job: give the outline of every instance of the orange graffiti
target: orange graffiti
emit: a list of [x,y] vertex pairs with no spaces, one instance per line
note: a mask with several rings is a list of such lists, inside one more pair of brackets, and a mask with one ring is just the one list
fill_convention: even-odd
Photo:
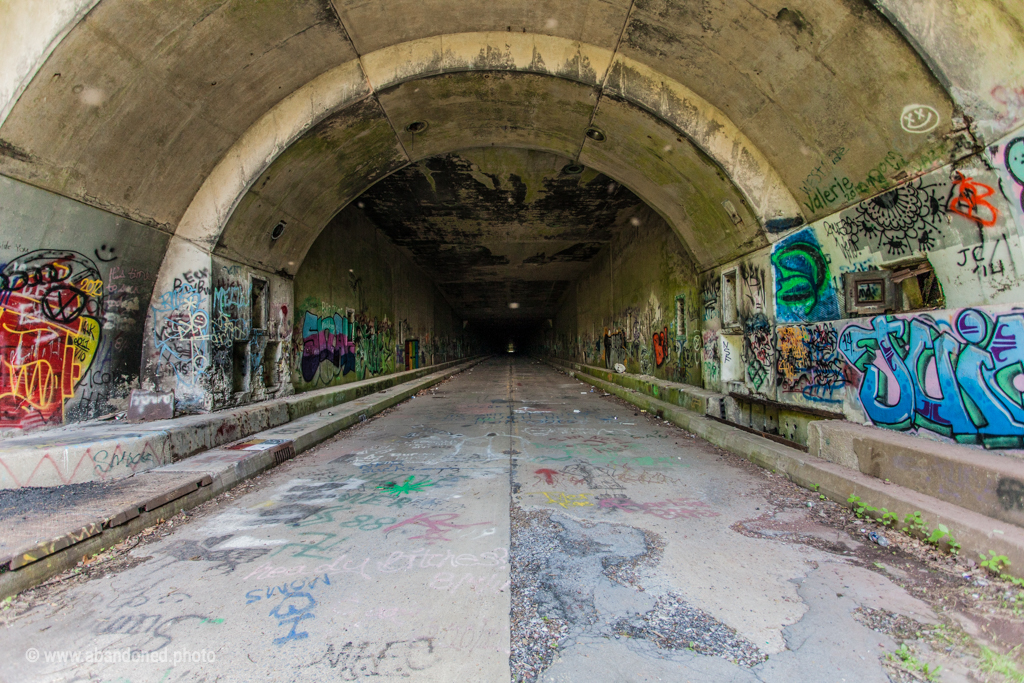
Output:
[[948,207],[949,211],[955,213],[986,227],[994,226],[998,217],[998,210],[985,199],[996,192],[992,187],[968,177],[957,171],[954,175],[953,183],[957,191],[956,196],[952,196]]
[[653,345],[656,365],[659,367],[666,361],[668,350],[668,330],[666,326],[662,331],[653,333]]

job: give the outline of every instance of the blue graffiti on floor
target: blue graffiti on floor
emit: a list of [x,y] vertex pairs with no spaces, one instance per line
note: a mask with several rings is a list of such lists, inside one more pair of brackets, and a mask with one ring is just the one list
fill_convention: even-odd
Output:
[[330,585],[329,577],[325,574],[308,580],[298,580],[264,589],[255,589],[246,593],[247,605],[264,600],[269,600],[278,595],[283,596],[280,602],[271,609],[269,615],[278,621],[278,627],[290,626],[290,631],[272,641],[278,646],[293,640],[300,640],[308,638],[308,632],[297,630],[298,625],[304,621],[315,618],[313,611],[317,603],[310,593],[319,585]]
[[859,389],[859,398],[869,419],[878,426],[896,430],[925,429],[962,443],[981,444],[989,448],[1022,447],[1024,440],[1024,314],[1016,313],[998,316],[994,322],[987,313],[976,309],[965,309],[956,316],[953,325],[922,314],[905,320],[883,315],[873,318],[869,329],[855,323],[846,327],[840,339],[840,349],[847,361],[863,374]]

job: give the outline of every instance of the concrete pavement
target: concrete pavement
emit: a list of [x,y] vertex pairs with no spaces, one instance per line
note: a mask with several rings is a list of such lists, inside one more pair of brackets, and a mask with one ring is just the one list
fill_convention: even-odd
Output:
[[[132,551],[134,566],[52,595],[0,631],[2,680],[257,681],[293,680],[578,681],[889,681],[884,655],[897,649],[897,638],[866,626],[863,614],[893,613],[922,628],[939,623],[940,615],[888,577],[855,561],[860,543],[799,501],[782,508],[763,487],[771,477],[751,465],[739,466],[708,444],[532,360],[494,358],[264,474],[257,489]],[[920,657],[945,664],[941,681],[960,681],[970,664],[921,646]]]

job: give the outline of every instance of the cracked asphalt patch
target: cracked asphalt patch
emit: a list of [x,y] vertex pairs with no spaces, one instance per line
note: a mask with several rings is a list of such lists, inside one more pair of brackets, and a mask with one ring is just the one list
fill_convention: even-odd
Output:
[[552,660],[558,649],[568,647],[586,636],[613,636],[618,630],[609,620],[609,615],[627,614],[636,609],[648,607],[652,601],[626,578],[639,566],[655,564],[660,548],[654,535],[622,524],[582,523],[569,517],[546,511],[527,514],[514,507],[512,513],[512,595],[513,605],[511,665],[514,681],[532,681]]
[[[971,637],[963,629],[982,616],[976,608],[966,617],[961,571],[975,571],[968,563],[935,553],[914,540],[884,530],[892,546],[884,550],[866,537],[877,528],[844,508],[613,397],[602,396],[571,377],[544,392],[518,392],[517,399],[557,411],[557,417],[517,412],[512,432],[525,447],[513,464],[513,519],[549,511],[547,536],[535,561],[513,573],[513,595],[527,568],[537,575],[526,580],[536,615],[559,614],[565,634],[525,671],[512,662],[515,681],[739,681],[788,682],[913,680],[916,675],[891,657],[903,644],[933,670],[941,664],[943,681],[979,681],[980,629]],[[594,612],[587,605],[558,613],[538,585],[545,580],[545,566],[554,565],[562,583],[571,582],[582,560],[568,568],[560,557],[566,530],[586,529],[588,540],[573,547],[595,554],[591,567],[613,542],[603,536],[608,522],[626,526],[660,540],[655,560],[638,565],[625,585],[634,589],[626,599],[602,599],[602,574],[594,582]],[[539,370],[529,366],[516,369],[524,388]],[[1020,623],[1020,614],[1004,609],[999,618]],[[587,592],[562,591],[578,602]]]
[[757,648],[754,644],[737,634],[734,630],[705,613],[689,605],[680,597],[670,594],[658,599],[654,608],[645,613],[619,619],[610,626],[614,634],[649,640],[665,651],[689,650],[704,655],[716,656],[746,667],[752,667],[767,660],[768,656]]

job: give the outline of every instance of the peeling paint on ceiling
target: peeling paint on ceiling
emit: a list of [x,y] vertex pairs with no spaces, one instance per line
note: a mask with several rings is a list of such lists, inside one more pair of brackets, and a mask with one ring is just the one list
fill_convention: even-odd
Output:
[[513,315],[507,304],[519,302],[515,317],[551,317],[569,284],[583,272],[615,233],[644,203],[633,192],[590,168],[573,175],[570,159],[540,151],[486,147],[432,157],[401,170],[375,185],[354,204],[434,279],[458,312],[468,318]]

